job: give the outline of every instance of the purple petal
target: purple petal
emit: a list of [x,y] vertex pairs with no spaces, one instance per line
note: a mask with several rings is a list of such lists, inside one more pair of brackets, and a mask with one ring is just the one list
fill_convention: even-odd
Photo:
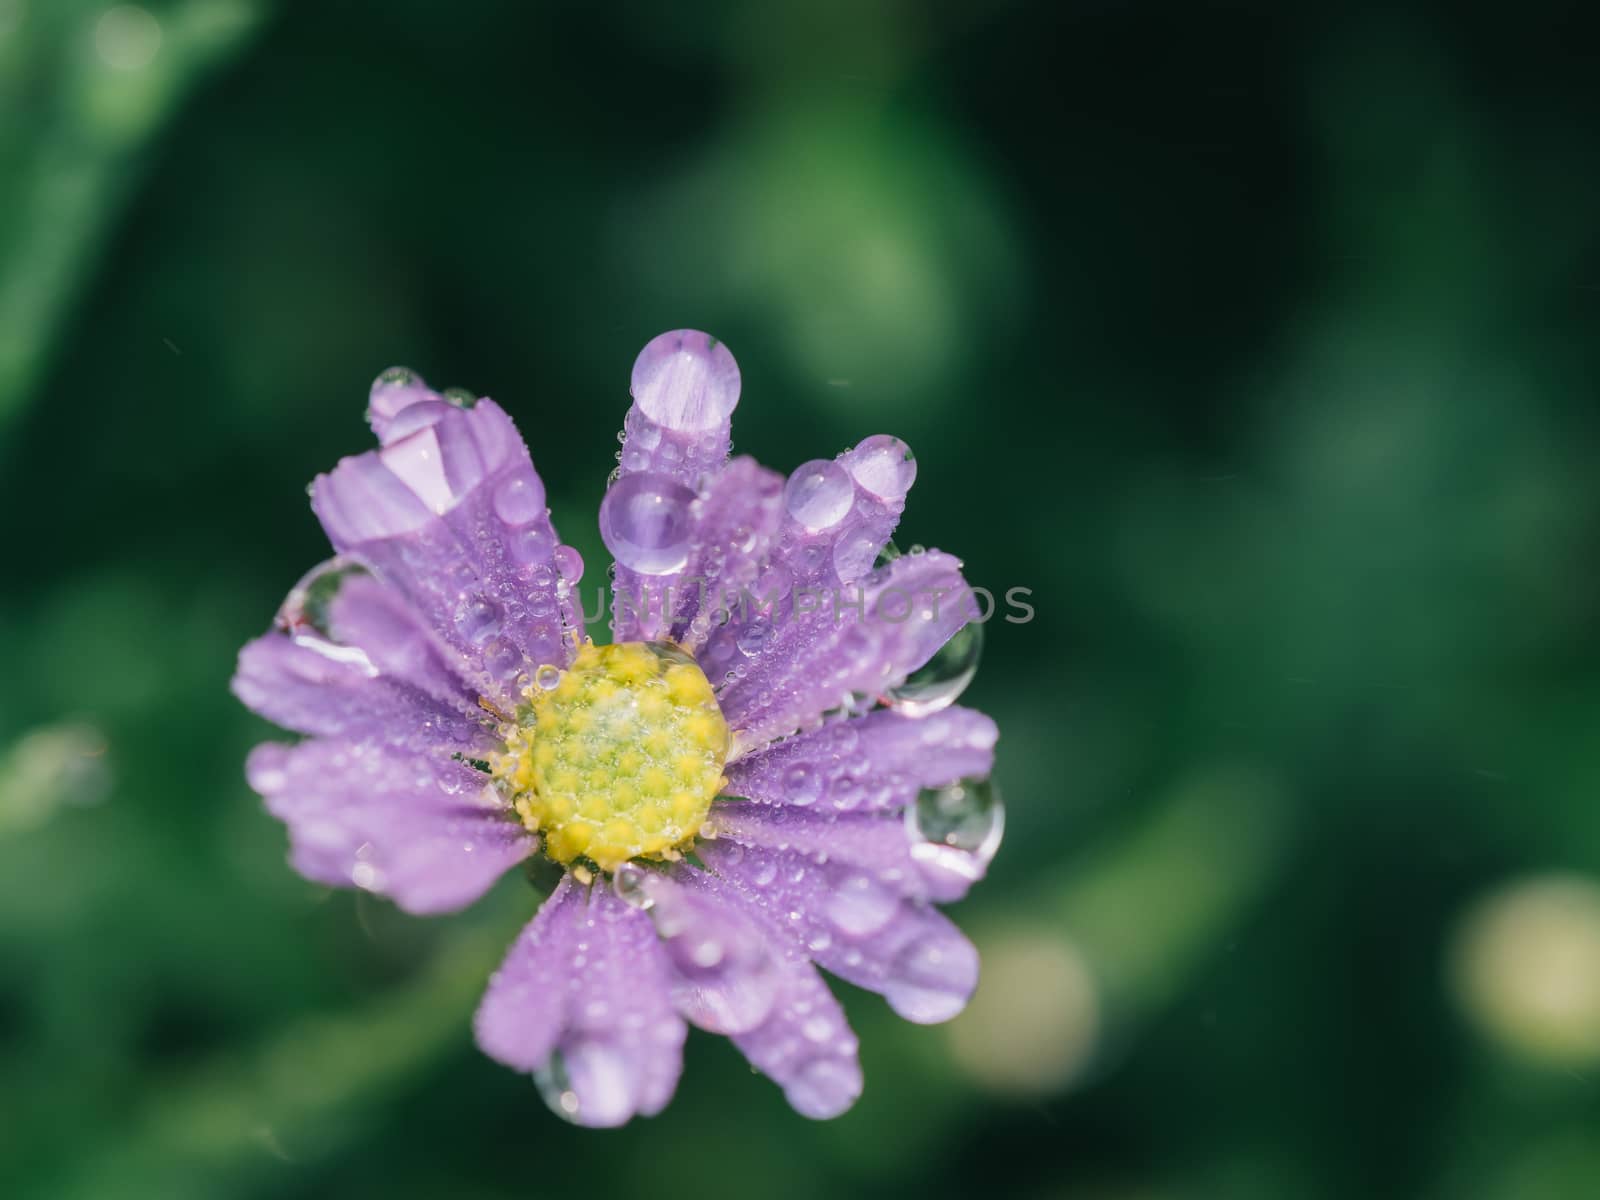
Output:
[[634,402],[627,416],[621,467],[626,472],[650,470],[667,474],[693,487],[702,473],[720,467],[727,455],[731,415],[739,400],[741,384],[738,366],[727,346],[699,330],[677,330],[656,336],[639,352],[632,369],[630,389]]
[[967,589],[955,558],[936,551],[902,557],[877,570],[859,584],[839,589],[819,589],[813,598],[797,590],[794,616],[774,630],[774,636],[746,670],[725,688],[718,699],[736,737],[734,759],[820,719],[824,713],[853,703],[857,696],[879,696],[926,662],[967,620]]
[[686,1027],[671,1008],[667,963],[650,920],[602,887],[582,890],[567,876],[513,948],[489,986],[475,1022],[479,1045],[490,1055],[521,1071],[537,1071],[552,1105],[577,1124],[599,1127],[617,1127],[636,1115],[654,1115],[671,1099],[679,1076]]
[[399,594],[344,559],[334,559],[310,571],[291,591],[275,620],[276,631],[247,645],[241,653],[233,689],[249,707],[295,731],[356,741],[375,740],[420,749],[448,742],[463,750],[487,745],[486,716],[454,657]]
[[907,444],[889,435],[874,435],[831,461],[819,460],[804,464],[792,473],[785,488],[786,524],[779,556],[798,582],[825,585],[855,582],[868,574],[897,526],[916,468]]
[[289,826],[292,865],[306,877],[331,886],[356,886],[391,898],[404,910],[421,914],[453,911],[474,901],[508,868],[526,857],[536,844],[481,773],[462,761],[347,742],[314,740],[291,746],[268,742],[255,748],[246,764],[249,783],[264,798],[269,811]]
[[757,605],[732,609],[726,624],[707,630],[698,657],[712,679],[741,670],[749,658],[759,655],[776,627],[788,624],[793,616],[795,587],[833,591],[843,584],[852,584],[869,574],[896,527],[915,473],[915,464],[905,443],[887,435],[875,435],[830,462],[821,459],[796,469],[783,487],[781,529],[751,591],[754,597],[770,602],[770,615]]
[[955,1016],[965,1005],[977,983],[977,952],[955,926],[928,903],[902,899],[891,886],[848,864],[824,861],[793,851],[776,851],[717,840],[702,843],[698,851],[706,865],[735,884],[737,896],[766,917],[769,927],[805,951],[818,964],[851,983],[883,994],[897,1014],[917,1023],[937,1023]]
[[381,678],[397,681],[416,689],[454,712],[481,720],[483,710],[477,705],[478,693],[463,675],[459,662],[399,593],[371,577],[359,576],[343,581],[328,606],[327,637],[333,644],[361,650]]
[[246,706],[284,728],[305,734],[357,741],[381,741],[418,750],[442,743],[468,748],[481,744],[482,724],[403,680],[385,677],[366,659],[319,636],[273,632],[251,641],[241,651],[231,689]]
[[836,720],[745,757],[727,768],[726,794],[767,804],[826,808],[841,811],[882,811],[900,809],[915,801],[921,788],[947,785],[965,777],[989,775],[998,732],[992,719],[974,710],[956,707],[922,718],[909,717],[884,709],[846,720]]
[[673,637],[692,648],[702,643],[719,608],[737,612],[742,602],[755,603],[761,599],[762,566],[773,546],[780,526],[782,477],[745,456],[731,461],[710,483],[699,502],[693,547],[684,578],[695,582],[673,609]]
[[741,915],[751,907],[732,882],[689,868],[679,868],[675,875],[683,887],[730,918],[753,927],[771,944],[766,986],[770,993],[763,1018],[741,1030],[732,1030],[734,1042],[754,1066],[782,1086],[792,1106],[803,1115],[820,1120],[841,1114],[859,1097],[863,1081],[857,1055],[858,1043],[838,1003],[794,940],[773,930],[767,917],[759,912]]
[[672,997],[678,1012],[693,1024],[714,1033],[733,1034],[749,1031],[763,1023],[771,1013],[782,983],[779,960],[773,953],[766,931],[715,897],[708,897],[698,885],[706,879],[703,873],[681,867],[671,878],[635,866],[653,920],[672,969]]
[[[653,339],[638,356],[633,369],[632,392],[636,401],[627,415],[617,483],[602,502],[600,529],[617,565],[613,611],[616,640],[644,640],[667,636],[687,591],[697,596],[706,585],[689,582],[722,574],[730,547],[740,562],[760,563],[777,528],[779,477],[747,459],[725,470],[731,414],[739,398],[739,370],[726,346],[697,331],[675,331]],[[684,612],[680,635],[701,605],[696,603]]]
[[[335,548],[368,565],[379,578],[398,589],[454,653],[473,666],[479,691],[514,701],[515,679],[541,664],[569,662],[573,631],[581,627],[573,587],[577,581],[571,552],[558,553],[558,542],[548,517],[543,486],[509,417],[494,402],[484,399],[468,410],[424,401],[374,421],[386,440],[381,449],[345,460],[313,484],[313,506]],[[414,428],[411,414],[424,413]]]
[[[759,596],[760,565],[770,551],[779,525],[782,477],[747,457],[734,460],[708,480],[701,495],[689,502],[684,517],[683,567],[669,572],[646,575],[627,566],[628,554],[613,547],[617,560],[613,614],[616,640],[647,640],[667,636],[693,650],[704,640],[716,611],[725,604],[754,603]],[[626,479],[609,493],[602,511],[602,532],[608,532],[606,504],[630,485]]]
[[834,867],[852,867],[841,886],[862,888],[869,882],[903,897],[945,903],[961,899],[987,869],[987,859],[946,846],[937,847],[938,855],[922,852],[928,844],[913,835],[901,814],[863,813],[836,813],[744,803],[719,802],[713,811],[715,834],[749,847],[792,851],[801,856],[826,857]]
[[381,443],[386,443],[435,420],[448,406],[444,397],[431,389],[419,375],[405,367],[393,367],[380,374],[371,386],[367,414],[368,422]]
[[[861,1096],[861,1065],[855,1055],[859,1045],[837,1001],[793,940],[773,931],[761,912],[750,912],[750,903],[731,882],[688,867],[679,867],[671,880],[662,880],[647,893],[657,902],[653,910],[661,929],[661,897],[690,895],[703,911],[721,914],[722,923],[734,922],[769,945],[763,948],[762,992],[765,997],[760,1017],[738,1029],[709,1028],[730,1035],[752,1065],[779,1084],[797,1113],[815,1118],[837,1117]],[[702,919],[697,917],[684,928],[692,928]]]
[[473,1021],[477,1043],[487,1055],[525,1074],[540,1069],[549,1059],[566,1024],[567,998],[579,979],[571,963],[587,901],[587,891],[565,874],[515,941],[489,983]]
[[858,1043],[839,1004],[810,963],[802,961],[785,963],[781,996],[770,1017],[760,1027],[731,1039],[753,1066],[781,1086],[792,1108],[811,1119],[830,1119],[848,1110],[861,1095],[863,1080],[857,1053]]

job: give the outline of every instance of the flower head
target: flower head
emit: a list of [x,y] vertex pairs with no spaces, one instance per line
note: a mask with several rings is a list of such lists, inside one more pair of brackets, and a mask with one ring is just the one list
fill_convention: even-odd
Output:
[[997,731],[987,716],[952,705],[975,665],[977,627],[957,560],[933,550],[895,557],[890,539],[916,471],[905,444],[882,435],[784,477],[727,451],[740,374],[727,348],[704,334],[682,330],[653,339],[636,360],[619,466],[599,510],[602,537],[615,559],[611,646],[585,638],[577,590],[584,565],[552,529],[542,483],[509,416],[492,401],[436,393],[410,371],[388,371],[374,383],[367,416],[381,444],[315,480],[311,503],[337,553],[293,588],[270,632],[243,648],[233,690],[249,707],[306,738],[257,747],[247,764],[250,782],[289,829],[292,864],[311,880],[380,893],[412,913],[445,912],[471,903],[507,868],[541,851],[562,869],[561,879],[491,980],[476,1019],[477,1042],[492,1057],[535,1076],[553,1109],[575,1122],[606,1127],[661,1110],[676,1087],[687,1023],[725,1035],[809,1117],[844,1112],[862,1089],[855,1039],[816,967],[878,992],[907,1020],[937,1023],[960,1011],[976,984],[977,954],[934,904],[959,898],[984,871],[1000,839],[1000,807],[987,783]]

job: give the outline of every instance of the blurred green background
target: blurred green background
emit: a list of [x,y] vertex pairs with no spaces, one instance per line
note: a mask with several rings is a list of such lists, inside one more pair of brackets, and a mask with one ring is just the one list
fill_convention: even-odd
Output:
[[[1600,1196],[1600,405],[1599,90],[1579,5],[1433,6],[823,0],[585,3],[0,0],[0,1193],[8,1197],[363,1197],[1008,1195],[1106,1200],[1383,1196],[1533,1200]],[[875,996],[840,987],[862,1039],[867,1093],[840,1121],[807,1123],[722,1040],[694,1034],[676,1103],[617,1134],[569,1129],[546,1111],[532,1084],[475,1052],[468,1021],[483,981],[536,899],[516,876],[467,914],[426,922],[291,874],[283,835],[242,782],[244,752],[271,731],[226,694],[235,653],[325,547],[302,492],[313,474],[370,443],[361,419],[369,379],[393,362],[500,399],[526,430],[563,534],[604,574],[594,516],[638,347],[681,325],[727,339],[744,370],[737,448],[785,468],[886,430],[913,444],[921,470],[899,537],[961,553],[976,584],[1033,589],[1031,625],[993,624],[971,702],[997,715],[1010,832],[988,882],[955,912],[985,953],[986,979],[969,1013],[943,1029],[902,1025]]]

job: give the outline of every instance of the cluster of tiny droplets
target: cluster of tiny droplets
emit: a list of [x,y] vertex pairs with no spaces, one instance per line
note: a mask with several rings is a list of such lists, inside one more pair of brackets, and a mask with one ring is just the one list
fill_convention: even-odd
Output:
[[501,730],[507,749],[490,763],[526,826],[542,834],[547,855],[566,865],[583,856],[606,872],[633,858],[672,857],[702,829],[712,801],[725,783],[722,772],[728,745],[728,730],[706,676],[688,655],[667,644],[634,642],[605,646],[583,644],[570,668],[543,667],[524,693],[527,702],[518,719]]
[[[837,588],[847,597],[881,561],[915,475],[914,458],[905,443],[887,435],[874,435],[832,460],[817,459],[802,465],[787,478],[780,500],[786,519],[771,563],[753,586],[754,595],[783,603],[798,586]],[[727,686],[738,685],[748,674],[750,660],[802,632],[797,621],[787,630],[769,619],[759,618],[702,634],[701,662]]]
[[[552,525],[543,485],[529,462],[513,460],[498,467],[482,489],[457,494],[448,522],[458,525],[455,535],[428,527],[417,532],[419,545],[445,550],[450,538],[466,533],[482,554],[493,554],[514,586],[489,586],[471,562],[458,554],[437,580],[423,579],[420,603],[458,649],[475,648],[486,670],[496,681],[508,683],[583,628],[574,589],[583,574],[583,560],[574,547],[560,543]],[[458,408],[474,408],[479,399],[465,389],[449,388],[435,395],[415,371],[396,366],[380,374],[369,393],[369,421],[377,411],[392,420],[427,410],[430,396]],[[415,439],[433,439],[432,426],[423,423],[405,433],[390,432],[380,435],[388,451]]]

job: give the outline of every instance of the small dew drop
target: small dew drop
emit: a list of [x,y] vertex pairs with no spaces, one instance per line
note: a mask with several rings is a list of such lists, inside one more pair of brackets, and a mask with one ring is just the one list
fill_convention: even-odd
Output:
[[654,899],[649,893],[649,881],[648,872],[637,864],[632,862],[627,862],[620,865],[613,874],[612,884],[615,895],[626,904],[635,909],[648,910],[654,906]]
[[580,1102],[577,1093],[573,1090],[563,1055],[558,1049],[545,1064],[534,1073],[535,1084],[541,1096],[553,1113],[569,1122],[576,1123],[580,1110]]
[[553,554],[554,564],[561,579],[570,584],[581,580],[584,569],[584,563],[581,554],[572,546],[564,544],[555,547]]
[[785,506],[790,516],[810,530],[828,529],[839,523],[850,511],[854,502],[854,485],[848,472],[835,461],[819,459],[803,464],[789,477],[784,489]]

